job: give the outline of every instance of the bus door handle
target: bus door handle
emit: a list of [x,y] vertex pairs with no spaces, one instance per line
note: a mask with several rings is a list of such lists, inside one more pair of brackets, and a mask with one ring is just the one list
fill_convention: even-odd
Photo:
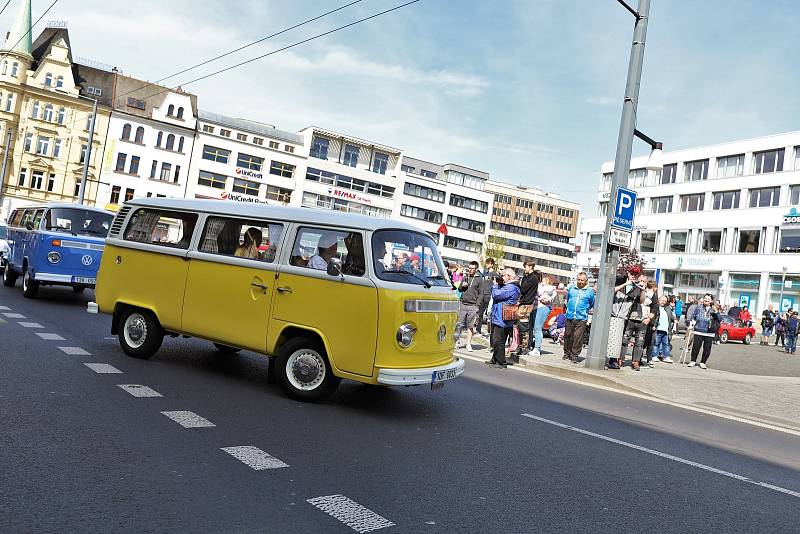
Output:
[[251,286],[259,288],[265,292],[268,288],[268,286],[264,284],[254,282],[250,284],[252,285]]
[[287,294],[292,293],[292,288],[290,287],[278,287],[277,290],[278,292]]

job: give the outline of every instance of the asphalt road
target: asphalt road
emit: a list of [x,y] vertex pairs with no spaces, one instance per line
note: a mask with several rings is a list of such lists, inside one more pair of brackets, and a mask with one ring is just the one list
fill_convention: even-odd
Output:
[[[85,314],[85,303],[93,297],[44,287],[37,301],[23,299],[19,288],[0,290],[0,347],[0,532],[353,532],[383,527],[380,532],[709,532],[796,532],[800,492],[800,438],[591,388],[468,361],[466,375],[435,392],[421,388],[385,389],[344,382],[335,396],[324,404],[302,404],[284,397],[278,387],[267,383],[267,359],[251,353],[223,357],[210,343],[192,339],[167,339],[160,353],[147,362],[126,357],[109,333],[110,317]],[[287,467],[255,470],[221,448],[256,447],[272,456],[262,460]],[[216,426],[186,429],[161,412],[190,411]],[[162,397],[135,397],[118,385],[146,385]],[[108,363],[122,374],[98,374],[84,364]],[[54,334],[65,339],[44,339],[36,334]]]

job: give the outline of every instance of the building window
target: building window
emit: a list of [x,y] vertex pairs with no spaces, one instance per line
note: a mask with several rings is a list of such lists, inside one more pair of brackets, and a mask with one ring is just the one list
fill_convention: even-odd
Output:
[[532,209],[534,204],[534,201],[518,198],[517,197],[515,204],[517,207],[525,209]]
[[238,167],[244,168],[255,171],[261,171],[264,162],[264,158],[259,157],[243,153],[238,153],[237,164]]
[[664,165],[662,170],[660,171],[659,184],[672,184],[676,182],[677,172],[677,163],[672,164]]
[[37,142],[36,153],[39,155],[48,155],[49,151],[49,147],[50,139],[49,137],[37,136]]
[[118,153],[118,156],[116,162],[115,168],[115,172],[124,172],[124,170],[126,163],[127,158],[127,154],[123,153]]
[[6,60],[4,60],[2,64],[2,74],[5,75],[7,74],[8,68],[8,61]]
[[372,171],[379,174],[386,174],[387,169],[389,161],[389,157],[387,154],[376,152],[374,155],[373,162]]
[[[518,212],[514,212],[514,219],[523,222],[530,222],[532,219],[532,215]],[[537,219],[539,219],[538,216]]]
[[198,184],[209,187],[221,189],[225,189],[226,185],[227,177],[223,175],[206,171],[200,170],[198,180]]
[[409,182],[404,183],[404,194],[441,203],[445,202],[446,193],[443,191],[427,187],[420,186]]
[[401,165],[401,172],[409,173],[413,173],[415,172],[415,168],[408,165],[402,164]]
[[715,192],[713,196],[713,210],[735,209],[739,207],[740,191],[726,191],[722,192]]
[[87,116],[85,127],[85,130],[88,131],[92,130],[93,126],[93,114],[89,113]]
[[176,165],[175,168],[173,180],[173,183],[178,183],[180,176],[180,169],[181,169],[180,165]]
[[18,179],[18,186],[23,187],[24,187],[26,179],[27,179],[27,170],[26,168],[22,168],[21,167],[20,172]]
[[167,150],[174,150],[175,137],[174,134],[169,133],[167,136],[165,148]]
[[792,185],[790,188],[790,200],[789,205],[796,206],[800,205],[800,185]]
[[101,97],[102,95],[102,89],[98,87],[96,87],[89,85],[88,87],[87,85],[86,93],[97,97]]
[[670,252],[676,252],[685,253],[687,246],[687,232],[670,232]]
[[738,253],[759,253],[760,235],[760,230],[740,230],[739,234]]
[[629,172],[629,177],[628,182],[630,186],[636,188],[644,186],[647,175],[647,169],[631,169]]
[[421,169],[420,171],[420,175],[427,178],[435,178],[437,177],[437,173],[429,170]]
[[[800,253],[800,230],[794,229],[795,230],[785,229],[781,230],[778,253],[789,253],[796,254]],[[800,286],[800,282],[795,281],[794,284],[795,291],[797,291]]]
[[19,64],[17,62],[13,62],[12,66],[11,75],[11,76],[16,77],[18,73]]
[[275,141],[269,141],[269,148],[271,149],[275,149],[275,150],[279,149],[279,143]]
[[240,141],[246,142],[247,140],[247,135],[242,133],[237,133],[237,140]]
[[800,146],[796,146],[794,149],[795,153],[794,168],[794,170],[800,170]]
[[174,113],[174,105],[172,104],[168,105],[167,116],[172,117]]
[[744,154],[735,155],[717,158],[717,178],[725,178],[739,176],[743,176],[744,166]]
[[312,143],[311,151],[309,156],[321,159],[328,159],[329,140],[325,138],[318,137],[314,137]]
[[27,133],[25,137],[24,146],[24,151],[29,152],[32,150],[33,134],[31,133]]
[[112,189],[110,199],[110,203],[113,204],[118,204],[119,202],[120,193],[121,189],[120,186],[112,186]]
[[127,123],[123,126],[121,139],[124,140],[129,141],[132,129],[131,124]]
[[[13,94],[9,93],[7,96],[6,103],[5,111],[7,112],[11,112],[12,111],[13,101]],[[60,124],[63,124],[63,121],[60,121]]]
[[655,214],[658,213],[670,213],[672,210],[673,196],[667,196],[665,197],[658,197],[652,198],[651,203],[651,212]]
[[62,140],[60,139],[55,139],[54,144],[53,153],[53,157],[55,158],[59,158],[60,156],[61,149],[62,145]]
[[39,101],[34,101],[32,105],[31,118],[36,119],[38,119],[40,110],[40,105]]
[[46,86],[51,86],[53,81],[53,77],[52,73],[47,72],[45,77],[44,84]]
[[767,188],[750,189],[750,207],[766,207],[777,206],[779,205],[780,187],[771,187]]
[[288,153],[294,153],[295,149],[295,147],[290,145],[285,145],[284,150]]
[[177,152],[182,153],[183,153],[184,144],[185,138],[184,136],[181,136],[179,139],[178,145]]
[[553,213],[553,207],[554,206],[541,203],[537,203],[537,211],[538,211],[551,214]]
[[758,174],[783,171],[784,149],[776,149],[778,150],[773,150],[754,153],[754,174]]
[[155,179],[156,175],[158,162],[155,160],[152,161],[150,176],[150,179]]
[[176,118],[179,119],[183,119],[184,109],[183,107],[179,107],[177,110]]
[[221,136],[229,138],[231,136],[231,132],[230,130],[221,128],[219,134]]
[[[543,217],[539,217],[537,216],[535,220],[535,224],[545,226],[552,226],[552,219],[545,218]],[[530,222],[530,217],[529,215],[527,220],[521,219],[519,219],[524,221],[522,222]],[[515,214],[515,219],[518,219],[517,214]]]
[[160,148],[162,143],[163,137],[163,132],[161,131],[159,131],[157,135],[156,146]]
[[483,213],[488,213],[488,203],[486,202],[461,196],[459,195],[451,194],[449,204],[453,206]]
[[345,144],[342,164],[354,167],[356,167],[358,162],[359,150],[357,146],[349,144]]
[[57,121],[59,125],[63,125],[65,122],[65,115],[66,111],[64,107],[60,107],[58,111]]
[[705,195],[702,193],[699,194],[685,195],[680,196],[681,202],[681,211],[683,212],[702,211],[704,207],[704,201]]
[[591,252],[599,251],[602,246],[602,234],[590,234],[589,237],[588,249]]
[[655,252],[656,240],[657,233],[653,232],[643,232],[640,237],[640,243],[639,252]]
[[83,144],[81,147],[79,159],[79,163],[83,164],[86,161],[87,157],[88,145]]
[[503,218],[510,218],[511,216],[511,211],[507,209],[499,208],[493,208],[492,213],[493,216],[495,216]]
[[263,138],[255,137],[254,136],[252,140],[253,144],[260,146],[263,146]]
[[74,184],[73,195],[76,199],[79,195],[81,187],[81,183],[80,179],[76,179]]
[[227,164],[230,156],[230,151],[223,149],[207,145],[204,145],[202,158],[208,160],[217,162]]
[[702,235],[701,252],[706,253],[719,253],[721,249],[722,231],[703,231]]
[[685,182],[698,181],[707,179],[708,171],[708,166],[709,160],[707,159],[688,162],[685,163],[684,171],[685,169],[684,180]]
[[33,171],[31,180],[30,187],[34,189],[43,189],[43,181],[44,175],[43,171]]
[[43,120],[47,121],[48,122],[53,122],[53,116],[54,109],[52,105],[51,104],[47,104],[44,108]]
[[266,193],[266,200],[272,200],[285,204],[289,203],[291,199],[292,190],[278,187],[269,185],[271,186],[267,186]]
[[233,192],[240,193],[251,196],[258,196],[259,192],[259,183],[251,181],[242,179],[234,179],[233,188]]
[[480,254],[482,246],[480,242],[467,240],[454,237],[449,235],[444,237],[444,247],[470,252],[476,254]]
[[[145,102],[132,97],[128,97],[127,100],[127,106],[130,107],[141,110],[145,110]],[[98,95],[96,94],[96,96],[100,96]]]
[[271,163],[270,174],[289,178],[293,177],[295,166],[277,161],[273,160]]
[[127,202],[133,199],[134,195],[134,189],[132,188],[126,188],[125,195],[125,202]]
[[604,202],[599,202],[598,205],[598,216],[604,217],[607,216],[609,204],[608,200]]
[[443,215],[441,212],[420,208],[405,204],[402,204],[400,213],[403,216],[432,223],[438,224],[442,223]]
[[204,124],[202,128],[203,132],[208,133],[213,133],[214,131],[214,127],[210,125],[206,124]]
[[162,181],[170,181],[171,177],[171,173],[172,167],[171,163],[166,162],[162,162],[161,166],[161,170],[159,179]]
[[140,144],[143,143],[144,129],[142,126],[138,126],[135,135],[135,142]]
[[131,158],[129,170],[129,174],[138,176],[140,160],[140,156],[131,156]]
[[[485,229],[485,223],[452,215],[448,215],[447,220],[447,224],[448,226],[462,229],[477,233],[484,233]],[[436,223],[440,221],[432,221]]]

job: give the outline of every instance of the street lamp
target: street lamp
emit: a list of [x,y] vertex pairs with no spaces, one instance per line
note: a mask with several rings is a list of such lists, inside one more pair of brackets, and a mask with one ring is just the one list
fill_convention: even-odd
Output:
[[644,135],[635,128],[647,25],[649,13],[650,0],[639,0],[637,11],[622,0],[616,0],[634,16],[635,20],[633,40],[629,63],[621,121],[610,193],[609,204],[600,252],[600,270],[597,282],[597,293],[585,367],[600,370],[604,369],[607,356],[615,278],[619,260],[619,251],[616,247],[609,252],[609,237],[616,207],[617,188],[627,186],[634,135],[650,144],[652,150],[648,163],[648,169],[661,169],[661,144]]

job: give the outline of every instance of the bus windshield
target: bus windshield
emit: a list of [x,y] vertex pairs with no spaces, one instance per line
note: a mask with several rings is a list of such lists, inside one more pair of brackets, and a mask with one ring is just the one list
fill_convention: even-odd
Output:
[[372,239],[372,246],[374,266],[376,274],[381,280],[427,286],[450,286],[440,255],[433,240],[429,235],[406,230],[381,230],[374,233]]
[[107,237],[113,217],[113,215],[101,212],[79,208],[53,208],[48,211],[47,216],[45,229],[53,231],[61,231],[77,235],[84,235],[100,237]]

